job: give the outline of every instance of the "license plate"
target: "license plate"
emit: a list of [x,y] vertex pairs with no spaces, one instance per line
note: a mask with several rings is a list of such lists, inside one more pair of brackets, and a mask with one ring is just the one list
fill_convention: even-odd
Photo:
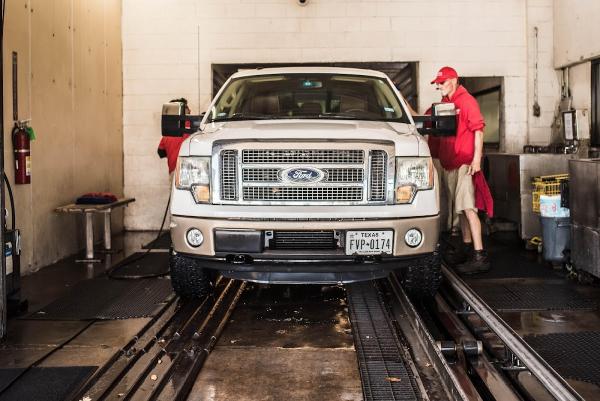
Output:
[[364,255],[387,254],[392,254],[393,236],[393,231],[346,231],[346,255]]

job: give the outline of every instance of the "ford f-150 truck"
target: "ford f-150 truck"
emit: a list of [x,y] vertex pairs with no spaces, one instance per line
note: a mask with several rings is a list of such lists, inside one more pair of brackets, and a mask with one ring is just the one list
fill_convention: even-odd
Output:
[[[342,283],[380,278],[396,270],[408,292],[423,295],[433,295],[440,284],[439,227],[439,183],[426,140],[419,133],[405,101],[386,75],[377,71],[343,68],[293,67],[241,71],[231,76],[218,93],[200,122],[198,131],[187,139],[181,147],[173,181],[170,207],[172,248],[170,260],[171,278],[176,293],[183,297],[200,297],[210,291],[216,271],[227,277],[265,283]],[[163,114],[183,114],[170,112],[163,106]]]

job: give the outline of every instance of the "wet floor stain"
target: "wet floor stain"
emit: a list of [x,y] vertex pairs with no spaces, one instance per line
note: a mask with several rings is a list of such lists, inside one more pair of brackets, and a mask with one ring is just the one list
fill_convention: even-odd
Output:
[[269,286],[254,284],[248,286],[230,320],[227,328],[221,338],[220,343],[241,346],[269,346],[287,348],[315,347],[334,348],[351,348],[353,343],[347,311],[345,291],[343,287],[314,285],[292,286],[273,285]]
[[301,285],[294,286],[249,284],[214,350],[198,378],[188,400],[273,400],[288,399],[299,400],[332,399],[354,401],[362,400],[362,391],[347,309],[345,289],[339,286]]

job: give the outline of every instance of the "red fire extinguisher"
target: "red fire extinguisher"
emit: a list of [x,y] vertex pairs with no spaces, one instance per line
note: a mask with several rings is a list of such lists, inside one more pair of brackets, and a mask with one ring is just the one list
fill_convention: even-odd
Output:
[[22,126],[15,125],[12,132],[13,145],[15,160],[15,184],[31,184],[31,158],[30,135],[26,128]]

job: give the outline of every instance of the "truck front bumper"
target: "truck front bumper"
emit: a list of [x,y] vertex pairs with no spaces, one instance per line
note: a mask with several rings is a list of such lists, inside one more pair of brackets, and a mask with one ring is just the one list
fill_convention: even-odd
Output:
[[[216,256],[224,256],[228,254],[251,254],[265,258],[270,255],[278,255],[277,259],[285,258],[289,260],[305,258],[302,251],[296,258],[296,252],[270,251],[268,249],[258,253],[242,249],[236,252],[234,243],[229,251],[221,252],[217,251],[215,233],[221,230],[235,230],[253,232],[293,231],[331,231],[344,232],[352,230],[391,230],[394,234],[392,252],[390,256],[405,257],[434,252],[438,243],[439,235],[439,215],[421,217],[394,219],[321,220],[258,220],[218,219],[187,217],[172,215],[171,220],[171,236],[173,248],[176,252],[205,257]],[[407,231],[416,228],[421,232],[423,237],[422,241],[417,247],[412,247],[406,244],[404,238]],[[204,238],[201,246],[195,247],[188,244],[186,237],[188,231],[193,228],[200,230]],[[347,258],[343,249],[336,251],[310,251],[310,255],[323,255],[332,256],[342,259]]]
[[[432,216],[398,219],[285,221],[217,219],[175,216],[171,216],[171,235],[174,252],[197,259],[200,267],[218,270],[224,275],[229,277],[259,282],[280,283],[324,283],[357,281],[384,277],[392,270],[410,265],[436,251],[439,237],[439,216]],[[228,244],[227,251],[218,251],[222,245],[217,244],[218,239],[216,233],[222,230],[234,230],[238,232],[260,233],[278,231],[333,231],[345,233],[350,230],[390,230],[394,232],[392,254],[371,256],[347,255],[343,246],[337,249],[323,250],[277,250],[263,249],[259,251],[249,249],[243,238]],[[423,235],[422,241],[418,247],[411,247],[406,244],[404,239],[406,231],[417,228]],[[194,247],[187,243],[186,234],[192,228],[200,229],[205,239],[200,246]]]

